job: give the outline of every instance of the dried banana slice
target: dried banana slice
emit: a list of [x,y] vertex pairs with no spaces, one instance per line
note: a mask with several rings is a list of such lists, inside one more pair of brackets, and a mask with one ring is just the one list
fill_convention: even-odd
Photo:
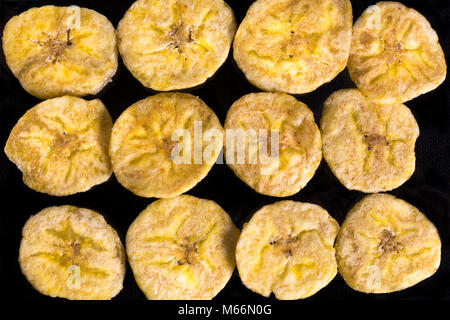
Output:
[[336,256],[340,272],[347,284],[355,290],[368,293],[387,293],[402,290],[412,286],[434,274],[440,265],[441,251],[441,241],[435,226],[416,208],[406,202],[388,194],[376,194],[366,196],[351,209],[344,222],[336,240]]
[[229,280],[235,267],[234,251],[239,232],[226,212],[213,201],[201,199],[187,195],[182,195],[174,198],[158,200],[149,205],[134,221],[127,232],[126,241],[127,255],[137,283],[148,299],[163,300],[196,299],[211,299],[219,293]]
[[[274,196],[285,197],[296,193],[305,186],[312,177],[320,163],[322,156],[322,145],[320,132],[314,120],[313,114],[306,105],[287,94],[281,93],[253,93],[242,97],[233,104],[228,112],[225,123],[227,134],[225,145],[225,151],[227,163],[238,177],[259,193]],[[241,162],[239,153],[243,151],[240,145],[244,145],[244,157]],[[253,142],[254,138],[258,140],[257,144]],[[232,136],[232,130],[236,131]]]
[[57,196],[63,196],[85,191],[96,185],[108,180],[112,172],[108,149],[112,125],[112,120],[108,111],[99,99],[88,101],[75,97],[65,96],[44,101],[29,110],[19,120],[11,132],[4,150],[9,159],[22,171],[24,183],[33,190]]
[[139,101],[125,110],[115,123],[112,132],[110,147],[110,153],[115,176],[122,185],[137,195],[145,197],[169,198],[185,192],[192,188],[207,175],[220,153],[223,143],[223,129],[216,115],[201,99],[185,93],[161,93]]
[[392,190],[398,187],[410,178],[415,169],[415,143],[419,135],[419,127],[410,110],[404,104],[378,105],[368,100],[356,89],[346,89],[335,92],[325,102],[321,122],[321,128],[324,157],[332,171],[346,188],[369,193]]
[[424,16],[398,2],[380,2],[365,10],[354,26],[352,44],[348,67],[351,77],[363,94],[375,102],[382,104],[402,103],[434,89],[442,83],[446,76],[446,64],[443,51],[438,41],[438,36]]
[[43,294],[54,297],[60,297],[73,300],[104,300],[114,298],[121,290],[125,272],[125,254],[123,246],[117,233],[105,220],[100,214],[90,210],[66,205],[57,207],[49,207],[30,217],[23,228],[19,256],[19,261],[22,272],[34,288]]
[[139,0],[134,2],[118,25],[118,37],[120,53],[125,64],[132,74],[145,86],[155,90],[166,91],[193,87],[201,84],[214,74],[227,58],[236,29],[236,22],[231,8],[222,0]]
[[335,78],[346,66],[350,50],[352,26],[352,9],[350,1],[346,0],[258,0],[251,6],[239,27],[234,42],[234,57],[238,65],[250,82],[256,86],[266,91],[279,91],[296,94],[311,92],[323,84]]
[[337,267],[333,245],[339,229],[338,223],[321,207],[313,204],[290,201],[282,201],[264,207],[255,213],[249,222],[245,224],[236,247],[236,261],[240,277],[245,286],[251,290],[267,297],[273,292],[277,299],[288,300],[307,298],[326,286],[337,274]]
[[8,66],[26,91],[39,98],[46,99],[65,95],[82,96],[89,94],[96,94],[109,82],[116,72],[118,63],[115,30],[106,17],[92,10],[75,6],[66,7],[45,6],[30,9],[21,14],[10,19],[5,27],[3,35],[3,48]]

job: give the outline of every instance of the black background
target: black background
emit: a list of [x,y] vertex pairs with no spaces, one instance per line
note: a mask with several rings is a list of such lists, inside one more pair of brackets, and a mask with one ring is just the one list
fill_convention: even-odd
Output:
[[[442,264],[435,275],[413,287],[396,293],[372,295],[357,292],[348,287],[339,275],[326,287],[306,300],[375,300],[422,299],[450,300],[450,225],[449,221],[450,141],[450,103],[449,82],[447,81],[437,89],[406,103],[411,109],[419,125],[421,133],[416,145],[416,170],[411,179],[391,193],[419,208],[437,227],[442,240]],[[2,291],[11,299],[44,300],[58,300],[42,295],[32,288],[21,273],[18,262],[18,253],[22,227],[29,216],[48,206],[68,204],[93,209],[103,214],[108,222],[116,229],[123,242],[128,227],[140,212],[155,199],[137,197],[119,185],[114,176],[107,182],[95,187],[87,192],[65,197],[53,197],[33,191],[22,183],[21,174],[14,164],[9,162],[4,152],[0,152],[0,268]],[[281,199],[258,194],[241,182],[226,165],[215,165],[206,178],[188,193],[195,196],[214,200],[228,212],[237,226],[241,227],[257,209]],[[348,190],[340,184],[323,160],[314,177],[304,189],[289,199],[321,205],[341,224],[351,206],[363,197],[364,193]],[[241,71],[237,68],[231,53],[226,62],[208,82],[199,87],[185,91],[200,97],[215,111],[222,123],[231,104],[245,94],[260,91],[248,83]],[[2,149],[13,126],[25,111],[41,101],[23,90],[6,65],[2,49],[0,53],[0,144]],[[133,1],[102,1],[98,0],[82,1],[14,1],[0,0],[0,29],[2,33],[5,24],[12,17],[32,7],[49,4],[62,5],[77,5],[93,9],[106,16],[115,27]],[[156,93],[142,86],[128,71],[120,60],[118,72],[112,83],[96,96],[102,100],[109,110],[114,120],[132,103]],[[450,0],[402,0],[405,5],[415,8],[427,18],[438,34],[446,56],[450,58]],[[296,95],[298,99],[307,104],[314,113],[316,121],[320,119],[323,102],[333,91],[354,86],[346,70],[331,82],[306,95]],[[217,303],[276,303],[273,297],[266,299],[243,287],[236,270],[228,284],[215,299]],[[113,300],[141,300],[145,299],[135,282],[128,264],[123,289]],[[238,25],[242,20],[252,0],[225,0],[234,11]],[[377,1],[352,0],[354,20],[361,15],[363,9]]]

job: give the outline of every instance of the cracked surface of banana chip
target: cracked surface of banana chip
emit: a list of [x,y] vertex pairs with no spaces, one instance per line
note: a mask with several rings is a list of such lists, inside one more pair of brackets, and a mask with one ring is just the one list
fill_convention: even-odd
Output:
[[23,228],[19,256],[19,261],[22,272],[34,288],[43,294],[54,297],[59,297],[74,300],[104,300],[113,298],[121,291],[125,272],[125,251],[117,233],[105,220],[100,214],[91,210],[66,205],[57,207],[49,207],[30,217]]
[[435,226],[416,208],[406,202],[388,194],[374,194],[365,197],[353,207],[347,215],[336,240],[336,256],[340,273],[348,285],[358,291],[369,293],[387,293],[406,289],[433,275],[439,267],[441,256],[441,241]]
[[105,16],[92,10],[75,6],[66,7],[44,6],[39,8],[32,8],[10,19],[6,25],[3,34],[3,48],[8,66],[26,91],[39,98],[46,99],[65,95],[82,96],[89,94],[96,94],[109,82],[116,72],[118,64],[116,38],[114,27]]
[[239,232],[226,212],[213,201],[202,199],[187,195],[182,195],[174,198],[157,200],[147,207],[134,221],[127,232],[126,243],[127,255],[137,283],[148,299],[159,300],[200,299],[211,299],[219,293],[229,280],[235,267],[235,247]]
[[63,196],[85,191],[96,185],[108,180],[112,172],[108,149],[112,125],[112,120],[108,111],[99,99],[88,101],[75,97],[65,96],[44,101],[30,109],[22,116],[12,130],[8,139],[4,150],[9,159],[22,171],[24,183],[33,190],[57,196]]
[[373,101],[382,104],[402,103],[434,89],[444,81],[447,68],[443,51],[438,41],[438,36],[425,17],[415,10],[407,7],[400,3],[387,1],[378,3],[366,9],[361,16],[355,23],[353,30],[353,38],[348,67],[351,77],[363,94]]
[[181,194],[192,188],[207,175],[220,153],[223,143],[223,129],[216,115],[202,100],[187,93],[160,93],[137,102],[125,110],[115,123],[113,127],[110,146],[110,154],[114,172],[117,179],[123,186],[139,196],[147,197],[168,198]]
[[286,200],[265,206],[255,213],[249,222],[245,224],[236,247],[236,261],[240,277],[244,285],[251,290],[267,297],[273,292],[276,298],[282,300],[289,300],[307,298],[326,286],[337,275],[337,265],[335,257],[334,242],[339,229],[338,223],[321,207],[313,204],[290,201]]
[[[224,145],[227,163],[239,178],[259,193],[273,196],[284,197],[294,194],[304,187],[313,176],[320,163],[322,157],[321,134],[314,120],[313,114],[307,106],[290,95],[282,93],[253,93],[242,97],[231,106],[226,117],[225,126],[228,135],[232,132],[228,130],[240,130],[244,135],[235,139],[228,137],[225,144],[229,142],[233,143],[234,150],[228,150],[230,146]],[[244,144],[245,157],[242,162],[239,160],[240,144]],[[258,142],[252,142],[253,132]],[[278,135],[272,136],[272,130]],[[233,158],[229,158],[228,151]],[[267,146],[264,142],[267,137]]]
[[350,1],[346,0],[257,0],[249,9],[246,16],[239,27],[233,44],[235,60],[249,81],[257,87],[266,91],[278,91],[296,94],[312,92],[321,85],[334,79],[346,66],[350,50],[352,26],[352,9]]
[[118,31],[119,50],[125,64],[130,71],[144,86],[161,91],[167,91],[193,87],[201,84],[211,77],[225,61],[228,55],[236,29],[236,22],[231,8],[222,0],[138,0],[129,9],[119,24]]
[[419,135],[419,127],[410,110],[404,104],[378,105],[368,100],[356,89],[344,89],[333,93],[325,102],[320,124],[322,136],[324,158],[335,175],[346,188],[369,193],[392,190],[398,187],[410,178],[415,169],[415,143]]

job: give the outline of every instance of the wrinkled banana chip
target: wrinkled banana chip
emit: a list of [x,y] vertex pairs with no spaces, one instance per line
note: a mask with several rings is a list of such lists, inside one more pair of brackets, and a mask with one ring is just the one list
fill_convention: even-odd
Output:
[[125,272],[125,254],[123,246],[117,233],[105,220],[99,213],[90,210],[66,205],[57,207],[49,207],[30,217],[23,228],[19,256],[19,261],[22,272],[34,288],[43,294],[54,297],[59,297],[74,300],[104,300],[113,298],[121,291]]
[[33,190],[57,196],[63,196],[85,191],[96,185],[108,180],[112,172],[108,149],[112,125],[112,120],[108,111],[99,99],[88,101],[75,97],[65,96],[44,101],[27,111],[19,120],[12,130],[8,139],[4,150],[9,159],[16,164],[23,174],[23,182]]
[[46,99],[65,95],[82,96],[89,94],[96,94],[109,82],[116,72],[118,63],[115,30],[106,17],[92,10],[75,6],[66,7],[44,6],[39,8],[32,8],[21,14],[10,19],[5,27],[3,35],[3,48],[8,66],[26,91],[39,98]]
[[142,212],[131,225],[127,233],[126,242],[127,255],[137,283],[148,299],[161,300],[200,299],[211,299],[221,291],[230,278],[235,266],[235,247],[239,232],[226,212],[213,201],[201,199],[187,195],[183,195],[170,199],[164,199],[155,201]]
[[378,105],[368,100],[356,89],[348,89],[335,92],[325,102],[321,122],[321,128],[324,158],[335,175],[346,188],[369,193],[392,190],[398,187],[410,178],[415,169],[415,143],[419,135],[419,127],[410,110],[404,104]]
[[440,265],[441,251],[441,241],[435,226],[416,208],[406,202],[388,194],[376,194],[366,196],[351,209],[344,222],[336,240],[336,256],[340,273],[348,285],[358,291],[369,293],[387,293],[402,290],[414,285],[434,274]]
[[110,148],[111,159],[115,176],[122,185],[137,195],[147,197],[169,198],[185,192],[192,188],[207,175],[220,153],[223,143],[223,129],[216,115],[201,99],[185,93],[161,93],[139,101],[125,110],[115,123],[112,132]]
[[346,0],[257,0],[249,9],[246,16],[238,28],[234,42],[234,57],[238,65],[250,82],[256,86],[266,91],[279,91],[296,94],[311,92],[323,84],[328,82],[335,78],[346,66],[350,50],[352,26],[352,9],[350,1]]
[[276,298],[282,300],[302,299],[311,296],[324,287],[337,275],[337,266],[335,258],[334,241],[339,229],[338,223],[321,207],[313,204],[290,201],[281,201],[274,204],[266,206],[256,212],[249,222],[245,224],[236,247],[236,261],[240,277],[244,285],[251,290],[267,297],[273,292]]
[[438,36],[424,16],[398,2],[380,2],[365,10],[354,26],[352,44],[348,67],[351,77],[363,94],[375,102],[382,104],[402,103],[434,89],[442,83],[446,76],[446,64],[443,51],[438,41]]
[[193,87],[201,84],[211,77],[224,62],[227,58],[236,29],[236,22],[231,8],[222,0],[137,0],[128,10],[118,26],[118,37],[120,53],[125,64],[132,74],[145,86],[155,90],[166,91]]
[[[259,193],[274,196],[285,197],[296,193],[305,186],[312,177],[320,163],[322,157],[320,132],[314,120],[313,114],[307,106],[290,95],[282,93],[253,93],[242,97],[233,104],[228,112],[225,124],[225,128],[227,132],[225,151],[227,163],[238,177]],[[241,162],[239,158],[244,145],[244,157]],[[237,134],[235,138],[230,134]],[[235,133],[230,132],[235,129]],[[232,146],[234,150],[229,150]]]

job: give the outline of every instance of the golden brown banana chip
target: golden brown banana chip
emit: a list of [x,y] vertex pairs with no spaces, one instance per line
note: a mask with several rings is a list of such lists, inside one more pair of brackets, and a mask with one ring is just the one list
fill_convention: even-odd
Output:
[[[322,157],[320,132],[314,120],[313,114],[306,105],[287,94],[281,93],[253,93],[242,97],[233,104],[228,112],[225,124],[225,128],[227,132],[225,151],[227,163],[238,177],[259,193],[274,196],[285,197],[296,193],[305,186],[312,177],[320,163]],[[240,145],[244,145],[244,158],[239,161],[239,152],[243,152]],[[259,142],[253,144],[253,138]]]
[[8,66],[26,91],[39,98],[46,99],[66,95],[80,96],[97,93],[112,79],[118,66],[116,38],[114,28],[106,17],[92,10],[75,6],[66,7],[44,6],[39,8],[32,8],[21,14],[10,19],[5,27],[3,35],[3,48]]
[[232,9],[222,0],[137,0],[128,10],[118,26],[118,33],[119,48],[123,61],[132,74],[145,86],[157,90],[166,91],[193,87],[201,84],[214,74],[227,58],[236,29],[236,25]]
[[105,220],[100,214],[90,210],[66,205],[57,207],[49,207],[30,217],[23,228],[19,256],[19,261],[22,272],[34,288],[43,294],[54,297],[60,297],[73,300],[111,299],[121,291],[125,272],[125,254],[123,246],[117,233]]
[[288,300],[307,298],[326,286],[337,274],[337,267],[333,245],[339,229],[338,223],[321,207],[313,204],[290,201],[281,201],[274,204],[265,206],[254,214],[250,221],[244,226],[236,247],[236,261],[240,277],[244,285],[253,291],[267,297],[273,292],[277,299]]
[[438,36],[424,16],[398,2],[380,2],[375,5],[368,7],[354,25],[352,45],[348,66],[351,77],[363,94],[376,103],[387,104],[402,103],[434,89],[442,83],[446,76],[446,64],[443,51],[438,41]]
[[174,198],[158,200],[149,205],[136,219],[129,228],[126,238],[126,247],[129,261],[137,283],[148,299],[164,300],[187,299],[211,299],[219,293],[229,280],[235,267],[234,251],[239,232],[226,212],[213,201],[201,199],[187,195],[182,195]]
[[207,175],[220,153],[223,143],[223,129],[216,115],[201,99],[185,93],[161,93],[139,101],[125,110],[115,123],[112,132],[110,147],[111,159],[115,176],[122,185],[137,195],[145,197],[169,198],[185,192],[192,188]]
[[350,1],[346,0],[257,0],[249,9],[246,16],[238,28],[234,42],[234,57],[238,65],[250,82],[256,86],[266,91],[279,91],[298,94],[310,92],[336,77],[346,66],[350,50],[352,26],[352,9]]
[[325,102],[321,122],[321,129],[323,144],[323,154],[330,168],[343,185],[349,189],[370,193],[395,189],[409,179],[415,170],[415,142],[419,135],[419,127],[410,110],[404,104],[378,105],[368,100],[356,89],[346,89],[335,92]]
[[402,290],[412,286],[434,274],[439,267],[441,255],[441,241],[435,226],[416,208],[406,202],[388,194],[373,194],[365,197],[350,210],[343,224],[336,241],[336,256],[340,272],[347,284],[355,290],[368,293],[387,293]]
[[108,149],[112,125],[112,120],[108,111],[99,99],[88,101],[75,97],[65,96],[44,101],[27,111],[19,120],[11,132],[4,150],[9,159],[22,171],[24,183],[33,190],[58,196],[63,196],[85,191],[96,185],[108,180],[112,172]]

